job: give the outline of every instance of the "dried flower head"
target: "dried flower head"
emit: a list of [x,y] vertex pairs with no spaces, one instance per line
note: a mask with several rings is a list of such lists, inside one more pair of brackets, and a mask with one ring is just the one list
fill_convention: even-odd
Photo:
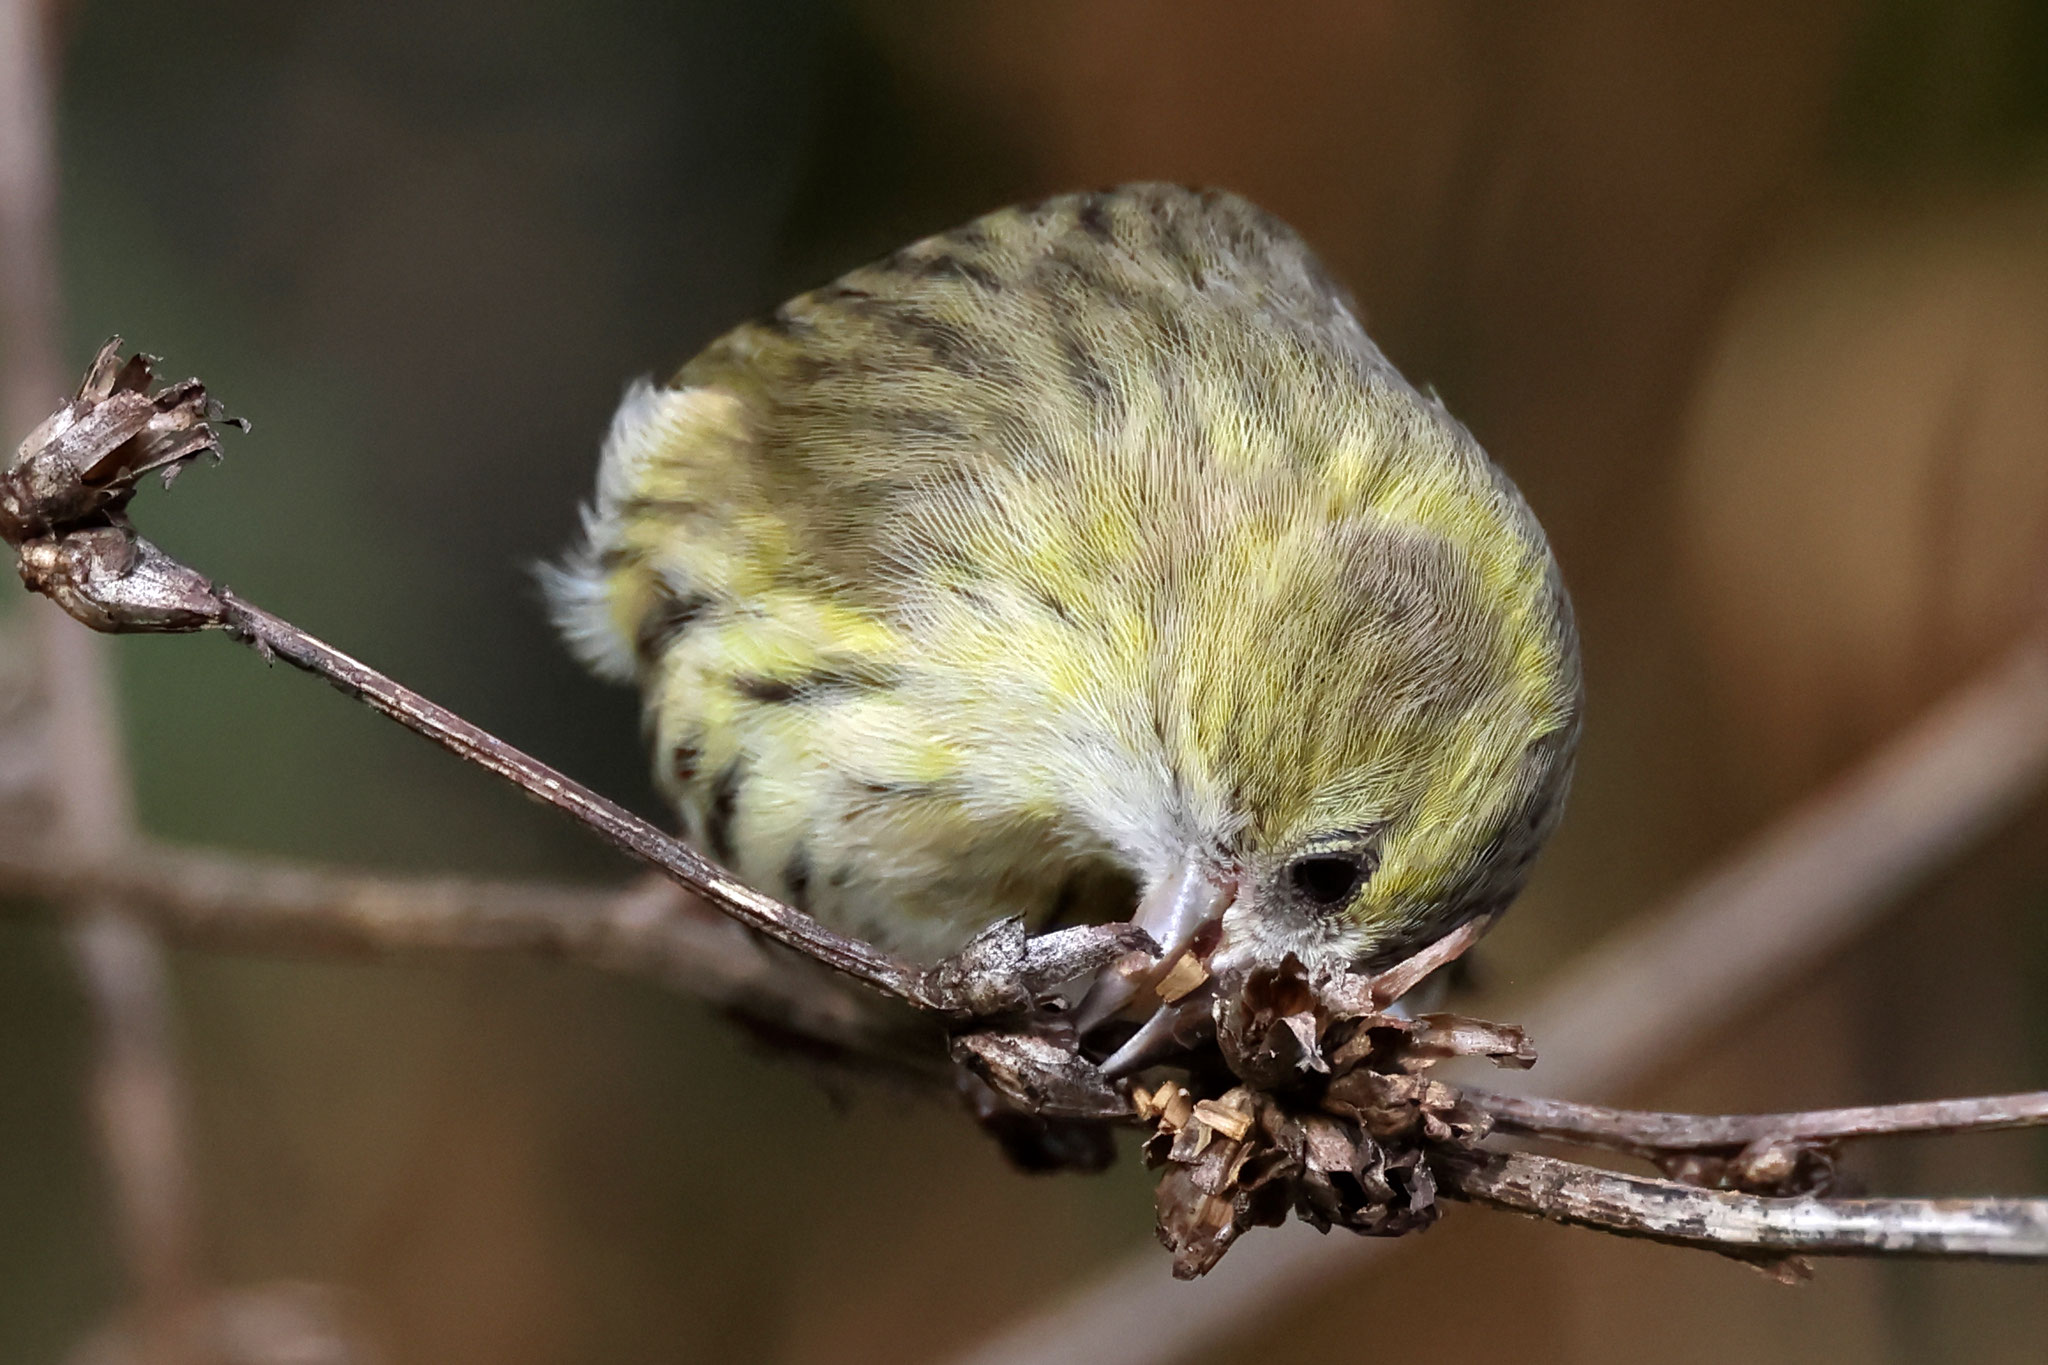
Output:
[[47,594],[75,618],[99,630],[188,630],[211,622],[218,613],[209,584],[136,534],[123,513],[143,476],[159,472],[167,486],[191,460],[220,454],[217,424],[246,428],[239,419],[225,418],[196,378],[170,384],[152,393],[154,358],[139,353],[122,361],[118,336],[102,346],[76,395],[29,434],[0,480],[0,536],[19,551],[21,575],[32,589]]
[[1471,1148],[1490,1131],[1490,1119],[1452,1087],[1425,1074],[1449,1057],[1478,1056],[1514,1068],[1533,1064],[1534,1051],[1520,1029],[1444,1014],[1407,1017],[1386,1013],[1371,978],[1349,976],[1318,984],[1296,958],[1252,973],[1236,989],[1220,993],[1216,1013],[1217,1052],[1228,1067],[1227,1090],[1204,1096],[1227,1080],[1197,1067],[1186,1084],[1170,1080],[1135,1097],[1139,1116],[1155,1126],[1144,1148],[1147,1162],[1164,1169],[1157,1191],[1158,1228],[1181,1279],[1205,1274],[1247,1227],[1282,1223],[1291,1212],[1322,1231],[1338,1225],[1366,1235],[1395,1236],[1429,1226],[1439,1214],[1431,1157]]
[[74,398],[55,411],[23,441],[10,468],[0,478],[0,533],[12,545],[118,516],[143,476],[160,471],[167,486],[185,464],[203,455],[219,456],[219,439],[214,423],[247,429],[240,419],[224,417],[199,380],[187,378],[150,394],[155,358],[140,353],[120,359],[121,339],[115,336],[101,348]]

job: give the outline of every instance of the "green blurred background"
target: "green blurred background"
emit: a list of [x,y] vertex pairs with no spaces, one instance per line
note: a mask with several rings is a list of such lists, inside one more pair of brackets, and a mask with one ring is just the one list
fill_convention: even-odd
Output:
[[[972,5],[801,0],[77,1],[63,10],[61,129],[68,364],[113,331],[207,381],[256,432],[142,512],[151,535],[205,570],[540,755],[652,813],[631,697],[578,675],[545,631],[527,565],[565,543],[621,384],[673,366],[727,325],[872,254],[1004,202],[1080,186],[1165,177],[1239,189],[1298,225],[1350,284],[1387,353],[1475,428],[1552,528],[1586,636],[1591,719],[1575,804],[1532,889],[1481,958],[1489,985],[1524,986],[1697,871],[1997,654],[2040,611],[2048,552],[2048,8],[2029,0],[1678,4],[1170,0]],[[1150,1243],[1148,1181],[1133,1161],[1104,1178],[1024,1178],[949,1109],[819,1081],[657,989],[532,962],[317,963],[174,954],[211,1268],[233,1283],[302,1277],[347,1285],[394,1362],[937,1361],[1046,1295]],[[1731,1262],[1459,1209],[1415,1248],[1215,1345],[1214,1357],[1372,1359],[1409,1351],[1525,1361],[2015,1361],[2048,1341],[2048,1280],[2040,1269],[1835,1263],[1793,1292]],[[618,880],[627,870],[581,833],[321,688],[218,641],[123,639],[116,651],[144,822],[159,836],[377,867]],[[1628,1098],[1717,1111],[1870,1102],[2048,1085],[2048,801],[2041,802],[1820,975]],[[115,1304],[120,1282],[80,1103],[86,1021],[48,919],[0,917],[0,1361],[55,1362]],[[2024,1193],[2048,1188],[2048,1142],[2010,1135],[1871,1151],[1855,1163],[1880,1190]]]

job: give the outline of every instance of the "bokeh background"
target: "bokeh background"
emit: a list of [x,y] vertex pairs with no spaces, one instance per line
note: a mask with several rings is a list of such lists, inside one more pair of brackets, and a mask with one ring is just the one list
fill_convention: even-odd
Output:
[[[61,136],[67,364],[114,330],[208,382],[256,431],[145,511],[152,535],[220,578],[598,786],[651,810],[631,698],[580,677],[545,632],[527,566],[567,540],[609,410],[629,376],[667,370],[732,322],[882,250],[1010,200],[1140,177],[1236,188],[1296,223],[1351,285],[1386,352],[1474,427],[1552,529],[1586,636],[1591,718],[1574,808],[1529,893],[1480,960],[1492,983],[1525,985],[1689,878],[1983,664],[2040,615],[2048,562],[2048,8],[2028,0],[1454,3],[1069,0],[964,7],[933,0],[294,0],[79,0],[62,10]],[[655,988],[531,962],[317,963],[174,954],[212,1269],[231,1282],[303,1278],[344,1284],[393,1361],[426,1364],[942,1360],[1026,1307],[1149,1244],[1149,1185],[1134,1161],[1103,1178],[1022,1178],[952,1111],[814,1078]],[[2048,1334],[2048,1281],[2041,1269],[1832,1263],[1794,1292],[1734,1263],[1461,1209],[1413,1248],[1213,1345],[1213,1358],[1365,1359],[1416,1353],[1525,1361],[1998,1362],[2035,1358]],[[365,866],[617,880],[626,870],[585,836],[303,678],[268,671],[223,641],[122,639],[116,652],[144,823],[159,836]],[[1710,1111],[1875,1102],[2048,1084],[2048,800],[1923,887],[1861,945],[1627,1098]],[[80,1099],[87,1026],[54,928],[0,916],[0,1360],[55,1362],[116,1303],[120,1279]],[[2048,1142],[2008,1135],[1870,1150],[1856,1164],[1882,1190],[2024,1193],[2048,1188]]]

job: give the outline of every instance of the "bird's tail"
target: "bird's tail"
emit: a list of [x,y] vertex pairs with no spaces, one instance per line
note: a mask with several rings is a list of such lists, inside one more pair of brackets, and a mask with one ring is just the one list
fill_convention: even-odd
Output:
[[630,385],[605,437],[594,500],[583,508],[581,541],[559,560],[537,569],[553,622],[576,657],[601,678],[631,682],[650,666],[680,625],[714,605],[713,583],[727,576],[703,560],[721,554],[720,537],[701,534],[721,479],[704,477],[709,462],[730,470],[731,461],[719,458],[740,436],[737,403],[716,389],[659,387],[644,378]]

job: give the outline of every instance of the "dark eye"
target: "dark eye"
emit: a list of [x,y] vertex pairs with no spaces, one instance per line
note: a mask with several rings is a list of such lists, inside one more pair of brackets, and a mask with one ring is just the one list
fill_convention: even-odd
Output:
[[1373,869],[1368,856],[1356,854],[1318,854],[1298,859],[1288,867],[1287,877],[1294,890],[1306,900],[1321,908],[1334,909],[1346,904]]

